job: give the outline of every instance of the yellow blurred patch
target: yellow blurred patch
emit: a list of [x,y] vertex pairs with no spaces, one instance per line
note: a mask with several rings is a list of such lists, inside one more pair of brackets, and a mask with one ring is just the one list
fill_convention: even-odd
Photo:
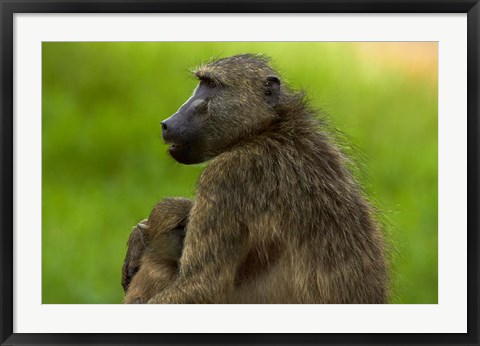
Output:
[[355,51],[365,60],[370,61],[372,65],[391,70],[399,70],[403,73],[414,79],[428,80],[436,83],[438,79],[438,42],[367,42],[355,44]]

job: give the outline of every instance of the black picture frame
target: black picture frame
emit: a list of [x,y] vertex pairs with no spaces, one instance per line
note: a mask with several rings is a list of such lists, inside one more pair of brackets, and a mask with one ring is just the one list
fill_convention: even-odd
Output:
[[[1,22],[1,133],[0,185],[2,194],[0,213],[2,229],[0,233],[1,251],[1,312],[0,337],[1,345],[34,345],[38,344],[53,345],[65,344],[118,345],[221,344],[242,345],[265,344],[288,344],[292,345],[309,344],[412,344],[479,345],[479,248],[478,200],[479,192],[479,123],[480,87],[479,51],[480,47],[479,29],[480,7],[479,0],[393,0],[262,0],[258,1],[246,0],[221,1],[217,0],[165,0],[69,1],[61,0],[27,1],[0,0]],[[14,120],[13,115],[13,16],[17,13],[467,13],[468,71],[467,87],[468,135],[468,276],[468,332],[464,334],[324,334],[116,334],[65,334],[37,333],[33,334],[13,333],[13,203],[14,199],[13,184],[14,179],[13,162],[14,158],[13,135]]]

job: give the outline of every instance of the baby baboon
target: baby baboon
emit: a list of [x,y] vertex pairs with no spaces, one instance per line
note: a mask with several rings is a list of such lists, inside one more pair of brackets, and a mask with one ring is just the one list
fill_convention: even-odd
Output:
[[128,250],[122,270],[122,285],[126,293],[124,303],[146,303],[148,299],[152,297],[173,281],[178,270],[178,264],[182,251],[185,234],[185,226],[192,203],[188,198],[166,198],[157,204],[151,213],[148,219],[141,222],[133,229],[128,241]]
[[[194,72],[200,82],[193,95],[176,113],[162,123],[164,141],[172,144],[168,152],[179,162],[189,164],[211,161],[198,180],[195,200],[190,203],[183,199],[169,199],[159,204],[148,219],[146,232],[147,252],[139,241],[130,242],[124,270],[124,284],[133,276],[126,295],[126,302],[171,303],[385,303],[387,299],[387,274],[383,238],[369,205],[348,169],[347,161],[330,136],[326,127],[306,102],[303,95],[292,91],[284,85],[265,57],[245,54],[213,61]],[[170,235],[185,228],[183,250],[179,258],[178,241]],[[131,235],[138,238],[138,229]]]

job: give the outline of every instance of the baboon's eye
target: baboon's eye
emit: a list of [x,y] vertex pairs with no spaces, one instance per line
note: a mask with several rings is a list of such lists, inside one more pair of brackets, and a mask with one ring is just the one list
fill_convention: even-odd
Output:
[[214,80],[205,77],[200,79],[200,83],[207,87],[212,89],[216,87],[217,85]]
[[210,88],[214,88],[216,87],[216,83],[214,81],[210,80],[207,81],[207,86]]

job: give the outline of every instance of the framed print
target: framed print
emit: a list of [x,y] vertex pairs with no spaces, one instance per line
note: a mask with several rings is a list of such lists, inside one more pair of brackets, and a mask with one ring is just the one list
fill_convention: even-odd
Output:
[[479,74],[478,1],[397,2],[377,1],[233,1],[151,1],[120,1],[2,1],[2,127],[1,186],[2,345],[43,344],[397,344],[478,345],[478,192]]

